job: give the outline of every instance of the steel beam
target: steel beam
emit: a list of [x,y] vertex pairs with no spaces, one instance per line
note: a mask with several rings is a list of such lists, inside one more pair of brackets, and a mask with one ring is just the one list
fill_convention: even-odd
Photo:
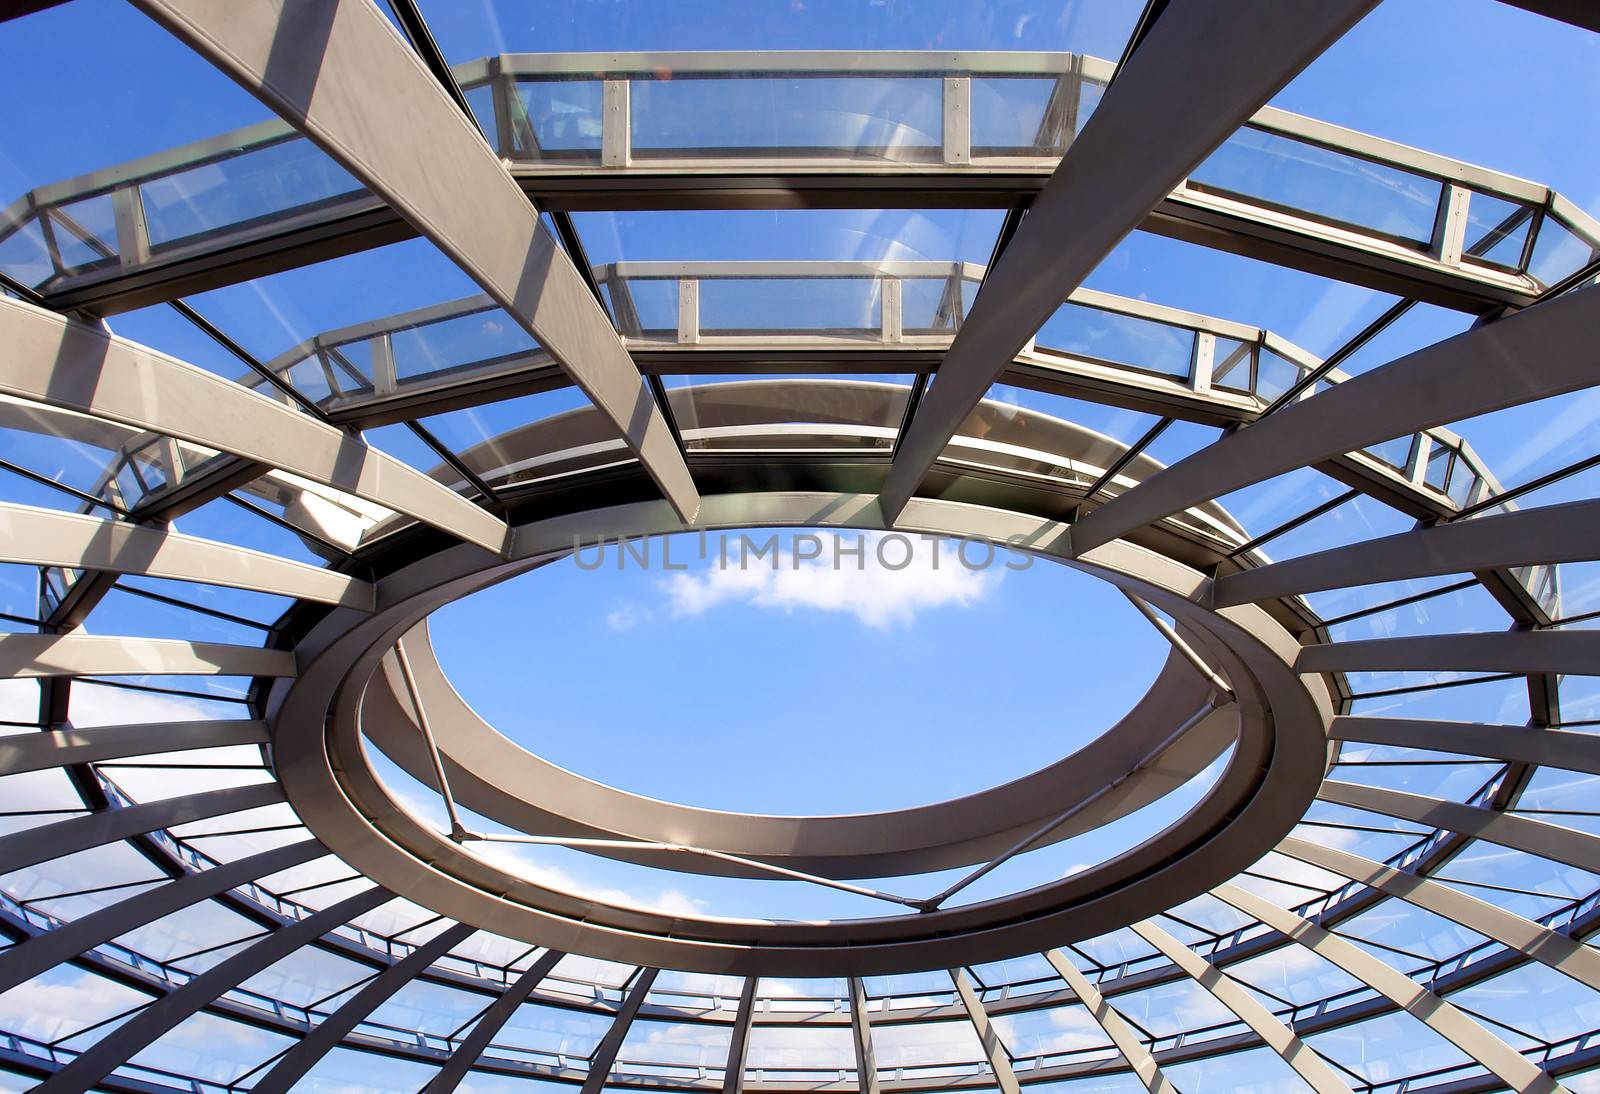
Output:
[[263,1076],[250,1089],[268,1094],[286,1094],[310,1072],[322,1058],[374,1011],[421,972],[475,932],[477,928],[469,924],[458,923],[447,928],[371,979],[303,1037]]
[[421,1094],[449,1094],[457,1088],[497,1034],[537,986],[566,955],[562,951],[547,950],[514,982],[500,994],[456,1047],[444,1064]]
[[159,722],[77,729],[72,727],[0,737],[0,775],[144,755],[185,751],[233,745],[267,743],[268,733],[265,721],[239,720]]
[[1600,33],[1600,10],[1589,0],[1505,0],[1510,4],[1528,11],[1581,28]]
[[55,566],[196,582],[362,609],[371,611],[374,596],[371,584],[342,573],[227,544],[184,535],[162,527],[111,521],[30,506],[0,502],[0,560],[42,566]]
[[1440,828],[1566,864],[1593,873],[1600,873],[1600,837],[1570,828],[1504,812],[1397,791],[1327,780],[1318,793],[1319,800],[1379,813],[1433,828]]
[[1541,727],[1377,717],[1336,716],[1329,726],[1329,739],[1441,751],[1514,763],[1539,765],[1600,775],[1600,736],[1590,733]]
[[964,968],[954,968],[949,972],[963,1007],[974,1028],[1001,1094],[1019,1094],[1020,1088],[1012,1066],[1010,1056],[993,1025],[982,1001],[978,996]]
[[1526,510],[1418,529],[1297,557],[1219,578],[1214,586],[1212,606],[1225,607],[1272,598],[1354,586],[1507,567],[1585,561],[1600,555],[1600,501],[1590,500]]
[[209,791],[105,810],[44,825],[0,837],[0,875],[148,832],[282,802],[284,793],[275,781]]
[[[1319,3],[1264,0],[1172,0],[1110,87],[1070,147],[989,276],[904,437],[880,496],[885,519],[894,522],[968,414],[1059,305],[1183,178],[1299,72],[1368,11],[1377,0],[1337,0]],[[1128,134],[1160,132],[1161,140],[1128,141]]]
[[849,977],[851,1030],[857,1075],[857,1089],[860,1094],[881,1094],[872,1038],[871,1021],[867,1007],[868,1003],[864,983],[860,977]]
[[154,1001],[35,1087],[36,1094],[84,1094],[127,1060],[135,1056],[175,1026],[245,980],[330,931],[390,900],[394,895],[380,887],[373,887],[298,921],[283,926]]
[[1130,924],[1132,930],[1172,962],[1232,1012],[1281,1057],[1318,1094],[1350,1094],[1350,1086],[1292,1030],[1281,1021],[1244,986],[1226,975],[1154,922],[1146,920]]
[[1138,1033],[1106,1000],[1096,984],[1090,981],[1059,949],[1045,951],[1044,956],[1088,1010],[1124,1058],[1150,1094],[1178,1094],[1177,1088],[1165,1075]]
[[1420,670],[1580,674],[1594,674],[1600,666],[1600,632],[1583,630],[1547,630],[1453,634],[1338,642],[1303,647],[1294,665],[1299,672],[1401,671]]
[[1349,853],[1289,836],[1277,847],[1278,852],[1365,885],[1446,918],[1563,973],[1596,990],[1600,990],[1600,951],[1516,914],[1473,897],[1451,887]]
[[294,652],[288,650],[169,639],[157,639],[81,634],[39,634],[17,633],[0,635],[0,678],[31,678],[88,675],[224,675],[292,677],[296,671]]
[[1600,287],[1581,289],[1440,342],[1324,390],[1229,435],[1160,472],[1081,519],[1072,530],[1073,550],[1081,554],[1170,514],[1283,473],[1427,428],[1594,385],[1596,378],[1587,349],[1600,339]]
[[429,477],[300,412],[204,370],[111,335],[100,329],[16,300],[0,297],[0,338],[8,348],[0,372],[0,391],[24,399],[81,412],[237,455],[293,473],[410,516],[498,553],[505,547],[508,533],[505,523]]
[[755,1005],[755,993],[759,978],[755,976],[747,976],[742,987],[724,1071],[723,1094],[743,1094],[745,1086],[744,1076],[748,1054],[749,1039]]
[[228,862],[160,885],[22,941],[0,955],[0,992],[8,991],[27,980],[142,926],[229,890],[328,854],[316,839],[309,839]]
[[1514,1090],[1528,1094],[1549,1094],[1567,1089],[1484,1026],[1398,970],[1345,939],[1230,883],[1213,890],[1213,895],[1305,947],[1394,1002],[1435,1031]]
[[639,969],[634,982],[606,1033],[597,1046],[589,1061],[589,1069],[581,1089],[581,1094],[599,1094],[604,1088],[623,1042],[658,973],[654,968],[643,967]]
[[139,7],[301,131],[452,259],[539,342],[612,422],[686,524],[693,521],[700,502],[682,454],[650,392],[601,307],[536,210],[474,125],[399,37],[376,3],[333,0],[275,0],[237,9],[200,0],[134,0]]

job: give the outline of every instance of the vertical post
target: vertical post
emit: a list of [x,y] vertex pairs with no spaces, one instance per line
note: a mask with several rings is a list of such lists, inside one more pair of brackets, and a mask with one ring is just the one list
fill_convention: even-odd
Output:
[[1080,126],[1084,74],[1081,54],[1075,53],[1069,55],[1068,70],[1059,78],[1058,93],[1061,99],[1060,124],[1060,149],[1062,154],[1070,147]]
[[740,998],[725,1069],[723,1094],[742,1094],[744,1087],[744,1074],[748,1050],[748,1042],[754,1007],[754,998],[759,978],[749,975],[745,980]]
[[375,335],[369,343],[372,366],[372,381],[375,394],[387,394],[397,390],[398,382],[391,341],[388,333]]
[[118,247],[120,266],[128,268],[144,264],[150,259],[150,248],[148,227],[138,184],[130,183],[112,190],[113,214]]
[[616,327],[623,337],[639,337],[642,333],[642,324],[627,280],[617,272],[614,265],[603,268],[609,271],[607,276],[600,278],[600,283],[609,287],[609,296],[614,310]]
[[631,138],[630,81],[625,78],[607,78],[603,83],[602,100],[602,165],[610,167],[626,167],[631,161]]
[[1001,1094],[1021,1094],[1009,1055],[991,1021],[964,968],[956,968],[948,970],[962,1003],[974,1027]]
[[969,76],[943,78],[943,132],[942,136],[943,160],[946,164],[969,164],[971,160],[971,81]]
[[698,279],[682,278],[678,282],[678,312],[677,341],[682,344],[697,344],[700,340],[699,283]]
[[875,1057],[873,1052],[870,1019],[867,1012],[867,1000],[863,982],[858,976],[849,979],[852,1030],[860,1094],[880,1094]]
[[1196,332],[1190,378],[1190,389],[1198,393],[1211,391],[1213,376],[1216,338],[1213,334],[1206,332]]
[[1461,265],[1468,222],[1470,191],[1454,184],[1445,184],[1436,219],[1431,246],[1432,256],[1446,265],[1455,266]]
[[903,341],[903,283],[899,278],[883,277],[879,282],[881,289],[880,304],[882,341],[888,344],[896,344]]
[[168,486],[174,486],[181,482],[186,470],[177,439],[163,435],[158,441],[156,449],[160,465]]
[[516,97],[516,86],[514,78],[501,73],[498,58],[491,60],[490,88],[495,120],[496,151],[502,159],[514,159],[518,150],[516,121],[519,104],[514,101]]
[[1432,453],[1433,439],[1427,432],[1417,434],[1410,453],[1405,471],[1408,481],[1420,488],[1424,485],[1429,461]]

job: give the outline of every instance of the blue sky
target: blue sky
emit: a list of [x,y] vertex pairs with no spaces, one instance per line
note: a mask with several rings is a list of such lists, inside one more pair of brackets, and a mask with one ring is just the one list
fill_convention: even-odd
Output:
[[[694,612],[661,573],[582,572],[565,563],[449,609],[434,624],[441,657],[471,703],[556,763],[641,792],[741,810],[833,812],[908,804],[995,784],[1049,762],[1113,720],[1147,684],[1163,652],[1159,638],[1103,585],[1051,565],[1005,574],[881,619],[865,609],[885,588],[870,581],[830,607],[825,596],[742,589]],[[1389,0],[1279,95],[1275,105],[1551,184],[1588,211],[1600,214],[1600,118],[1588,107],[1600,94],[1600,39],[1487,0]],[[514,50],[834,49],[1073,50],[1116,58],[1138,3],[807,0],[755,3],[574,2],[538,4],[424,1],[436,36],[453,62]],[[268,111],[121,0],[84,0],[0,26],[0,93],[31,108],[11,114],[0,156],[0,202],[44,184],[265,119]],[[1001,219],[996,211],[816,211],[581,214],[576,219],[592,259],[793,258],[987,260]],[[1269,328],[1318,354],[1328,354],[1393,302],[1385,295],[1186,244],[1135,233],[1090,276],[1089,286]],[[416,240],[203,294],[191,303],[263,359],[329,328],[470,294],[477,288],[430,244]],[[1461,425],[1461,430],[1511,485],[1596,451],[1597,401],[1582,393]],[[1252,530],[1270,527],[1342,489],[1309,470],[1243,490],[1226,502]],[[1408,527],[1409,519],[1363,499],[1268,548],[1279,557]],[[238,365],[163,308],[115,317],[112,329],[232,376]],[[1421,306],[1348,365],[1356,372],[1467,328],[1467,316]],[[1476,685],[1427,700],[1388,698],[1381,710],[1526,718],[1516,686]],[[1395,629],[1506,626],[1504,612],[1471,592],[1441,597],[1384,624]],[[191,636],[195,622],[124,596],[107,601],[90,622],[98,632]],[[450,443],[467,444],[512,420],[574,405],[570,391],[430,423]],[[1154,419],[1027,392],[995,392],[1131,441]],[[211,505],[179,523],[184,531],[288,551],[281,533],[236,511]],[[553,853],[548,861],[581,881],[651,897],[665,882],[637,869]],[[54,473],[70,462],[30,437],[0,436],[0,453]],[[1179,423],[1151,451],[1169,463],[1214,438],[1217,431]],[[400,430],[383,430],[369,439],[422,466],[434,461]],[[784,905],[706,883],[719,912]],[[339,174],[311,155],[299,165],[302,184],[340,187]],[[267,620],[276,606],[209,592],[210,602]],[[1566,483],[1534,501],[1593,496],[1594,478]],[[844,902],[813,894],[794,914],[843,909]],[[49,505],[35,489],[8,480],[8,498]],[[1070,850],[1091,859],[1127,834]],[[1370,604],[1411,591],[1409,584],[1363,594]],[[1034,870],[1038,878],[1076,864],[1058,857]],[[128,55],[144,58],[136,79],[125,76]]]

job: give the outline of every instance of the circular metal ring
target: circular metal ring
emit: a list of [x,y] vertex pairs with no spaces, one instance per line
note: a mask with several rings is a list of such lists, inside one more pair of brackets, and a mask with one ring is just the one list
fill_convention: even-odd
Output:
[[[998,899],[924,913],[819,923],[680,916],[603,903],[544,887],[507,872],[420,822],[393,801],[363,757],[358,715],[369,683],[392,645],[436,607],[519,573],[572,548],[575,534],[640,535],[682,530],[664,504],[644,503],[539,522],[521,527],[508,560],[466,545],[442,551],[383,579],[377,613],[333,612],[302,641],[302,674],[273,693],[274,752],[282,783],[306,823],[345,861],[395,891],[442,913],[530,942],[638,964],[756,975],[846,975],[984,962],[1090,936],[1176,903],[1225,880],[1271,849],[1311,802],[1324,770],[1330,699],[1319,677],[1301,679],[1291,667],[1299,643],[1263,611],[1252,606],[1213,612],[1190,599],[1206,585],[1202,574],[1143,548],[1117,542],[1076,561],[1068,557],[1065,526],[1017,514],[919,498],[900,519],[900,530],[1005,541],[1013,535],[1040,556],[1075,566],[1145,598],[1220,651],[1238,697],[1238,739],[1227,767],[1210,793],[1187,814],[1141,845],[1080,874]],[[881,528],[875,498],[832,494],[746,494],[708,498],[699,522],[704,528],[791,527]]]

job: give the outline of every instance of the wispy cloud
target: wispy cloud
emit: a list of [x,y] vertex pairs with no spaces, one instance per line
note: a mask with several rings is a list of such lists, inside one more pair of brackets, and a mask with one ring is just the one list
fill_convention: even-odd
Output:
[[[201,703],[173,696],[114,688],[81,681],[73,687],[70,718],[79,729],[107,725],[198,720],[216,716]],[[36,681],[21,679],[0,680],[0,720],[25,722],[37,719],[39,712],[39,689]]]
[[[499,867],[542,886],[564,892],[583,899],[674,914],[702,915],[710,905],[671,886],[651,893],[636,892],[613,886],[597,886],[586,882],[563,868],[539,860],[540,850],[529,846],[502,843],[472,842],[466,846],[474,853]],[[407,788],[388,783],[386,789],[399,805],[418,819],[440,830],[448,827],[440,798],[422,796]]]
[[475,843],[470,846],[477,854],[538,885],[602,903],[647,909],[670,914],[697,916],[705,913],[710,904],[675,888],[664,888],[651,894],[643,894],[616,887],[593,886],[582,881],[564,869],[535,861],[530,854],[530,848],[507,844]]
[[955,544],[898,536],[880,552],[881,534],[847,535],[841,543],[847,548],[862,547],[861,555],[837,554],[831,537],[823,536],[823,555],[817,559],[796,558],[791,542],[780,542],[775,565],[765,558],[714,566],[704,572],[676,574],[661,582],[672,616],[699,616],[723,604],[741,604],[790,612],[801,609],[850,614],[867,627],[883,630],[913,622],[919,613],[947,606],[969,606],[989,596],[1003,577],[1003,567],[998,564],[979,569],[961,564]]
[[609,612],[606,617],[607,626],[612,630],[619,633],[624,633],[632,630],[638,625],[650,617],[648,610],[634,602],[628,602]]

